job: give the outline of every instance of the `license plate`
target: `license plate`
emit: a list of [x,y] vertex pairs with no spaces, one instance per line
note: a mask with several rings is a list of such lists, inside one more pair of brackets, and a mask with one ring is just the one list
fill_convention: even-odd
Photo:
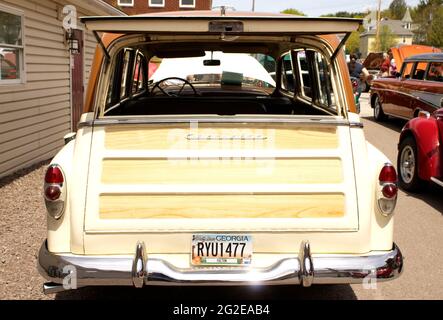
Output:
[[191,265],[198,266],[218,265],[227,266],[242,266],[251,264],[252,254],[252,235],[236,234],[194,234],[192,237]]

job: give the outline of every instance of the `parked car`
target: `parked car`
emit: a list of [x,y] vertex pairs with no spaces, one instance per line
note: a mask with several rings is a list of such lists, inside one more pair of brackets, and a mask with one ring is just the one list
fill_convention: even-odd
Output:
[[406,58],[397,77],[380,78],[373,81],[371,91],[371,106],[374,111],[374,117],[376,121],[383,121],[387,116],[391,116],[408,120],[417,116],[421,110],[431,113],[442,106],[443,88],[443,53],[434,53],[430,54],[417,55]]
[[419,116],[407,122],[403,128],[399,139],[398,150],[397,167],[399,171],[399,185],[405,190],[414,192],[421,191],[426,182],[433,182],[443,187],[443,150],[441,146],[443,145],[443,108],[434,111],[431,115],[425,111],[420,111]]
[[438,48],[430,46],[413,44],[409,45],[405,45],[401,44],[391,48],[388,51],[396,61],[397,67],[399,67],[403,64],[404,60],[409,57],[421,54],[434,53],[440,53],[443,51]]
[[[336,35],[349,34],[359,28],[361,20],[334,18],[310,18],[285,15],[228,12],[224,15],[211,11],[199,14],[173,13],[118,17],[82,17],[86,29],[104,33],[93,62],[84,111],[75,136],[53,159],[47,170],[44,183],[44,197],[47,210],[47,239],[40,248],[37,268],[45,279],[44,292],[50,293],[87,286],[118,285],[141,287],[148,285],[236,285],[361,283],[372,279],[393,280],[402,272],[403,258],[393,239],[393,225],[397,194],[397,174],[387,157],[365,140],[362,123],[356,113],[352,89],[343,52],[344,39]],[[252,73],[243,61],[264,54],[276,63],[276,85],[260,63]],[[163,79],[161,62],[151,81],[139,74],[148,75],[149,61],[154,59],[177,59]],[[207,62],[207,51],[243,55],[226,68],[214,58]],[[182,64],[197,62],[203,70],[195,74],[196,68]],[[263,87],[253,79],[269,83]]]
[[[422,45],[403,45],[403,44],[391,48],[387,51],[394,60],[397,67],[401,67],[404,60],[409,57],[415,55],[429,53],[438,53],[442,51],[438,48]],[[369,92],[373,80],[381,77],[381,73],[380,69],[383,62],[384,61],[383,52],[372,52],[364,59],[363,65],[368,71],[370,75],[366,82],[365,92]]]

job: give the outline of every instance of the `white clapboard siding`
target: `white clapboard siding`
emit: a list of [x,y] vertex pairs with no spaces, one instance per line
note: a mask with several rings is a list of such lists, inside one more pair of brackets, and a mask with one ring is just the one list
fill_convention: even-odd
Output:
[[[24,11],[25,79],[25,83],[14,85],[0,85],[0,178],[10,174],[19,169],[50,158],[63,146],[63,136],[71,130],[70,56],[64,39],[65,35],[62,24],[63,17],[60,11],[65,4],[73,4],[78,9],[77,16],[82,16],[103,14],[103,12],[89,12],[82,9],[80,0],[0,0],[0,4]],[[91,32],[85,30],[84,37],[84,80],[86,89],[96,44],[95,38]]]

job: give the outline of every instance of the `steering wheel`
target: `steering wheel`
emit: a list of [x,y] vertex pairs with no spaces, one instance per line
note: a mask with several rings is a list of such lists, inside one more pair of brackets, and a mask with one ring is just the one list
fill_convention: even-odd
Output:
[[[178,77],[168,77],[163,79],[156,82],[152,88],[151,93],[157,88],[161,91],[164,95],[172,97],[178,97],[182,93],[185,86],[189,85],[194,92],[194,96],[199,96],[199,94],[195,88],[188,80]],[[178,92],[179,93],[173,93],[166,91],[162,88],[159,86],[164,82],[169,80],[178,80],[183,82],[183,84]]]

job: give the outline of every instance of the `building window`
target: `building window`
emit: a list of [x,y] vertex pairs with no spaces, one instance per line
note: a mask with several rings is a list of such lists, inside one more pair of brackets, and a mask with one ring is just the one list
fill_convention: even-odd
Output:
[[118,6],[123,6],[130,7],[134,6],[134,0],[118,0]]
[[195,0],[180,0],[180,7],[183,8],[195,8]]
[[0,84],[5,84],[20,83],[24,82],[24,61],[23,26],[23,12],[4,6],[0,5]]
[[149,0],[149,6],[152,7],[164,7],[165,5],[165,1],[163,0]]

